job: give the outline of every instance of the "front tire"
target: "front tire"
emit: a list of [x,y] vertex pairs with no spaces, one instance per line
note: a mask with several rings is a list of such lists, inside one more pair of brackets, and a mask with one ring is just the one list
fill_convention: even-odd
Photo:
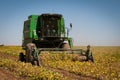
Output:
[[22,62],[26,62],[25,57],[25,55],[21,52],[19,55],[19,60]]

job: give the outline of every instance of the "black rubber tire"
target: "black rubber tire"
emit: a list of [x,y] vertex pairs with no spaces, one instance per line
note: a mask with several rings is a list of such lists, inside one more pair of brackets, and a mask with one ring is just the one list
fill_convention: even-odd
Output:
[[21,52],[19,55],[19,60],[22,62],[26,62],[25,57],[25,55]]

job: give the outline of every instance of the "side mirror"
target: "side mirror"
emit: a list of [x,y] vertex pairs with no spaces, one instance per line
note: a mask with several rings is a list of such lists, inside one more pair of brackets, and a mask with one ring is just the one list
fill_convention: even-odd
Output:
[[70,23],[70,28],[72,28],[72,23]]

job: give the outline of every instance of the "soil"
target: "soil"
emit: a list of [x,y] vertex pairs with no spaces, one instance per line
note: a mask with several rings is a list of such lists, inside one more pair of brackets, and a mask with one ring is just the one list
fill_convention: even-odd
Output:
[[0,58],[7,59],[11,59],[17,61],[20,59],[18,58],[20,57],[11,55],[4,53],[0,53]]
[[24,80],[24,79],[18,76],[17,76],[12,72],[1,67],[0,68],[0,80]]
[[[60,69],[53,68],[49,67],[46,67],[46,68],[55,72],[57,72],[61,74],[63,74],[63,76],[68,78],[70,80],[98,80],[98,79],[93,77],[80,75],[67,71]],[[4,67],[0,67],[0,80],[25,80],[25,78],[18,76],[17,76],[12,72],[3,68]],[[16,61],[17,61],[20,59],[16,56],[14,56],[8,55],[4,53],[0,53],[0,57],[5,59],[5,58],[9,59],[7,58],[12,59]]]
[[46,67],[46,68],[55,72],[57,72],[63,74],[63,76],[68,78],[70,80],[96,80],[98,79],[93,77],[87,76],[79,75],[72,72],[67,71],[65,70],[59,69],[48,67]]
[[[11,71],[4,68],[5,67],[0,67],[0,80],[26,80],[24,78],[19,76],[15,75],[15,73],[11,72]],[[13,60],[18,61],[18,57],[16,56],[17,57],[9,55],[4,53],[0,53],[0,58],[8,59],[12,59]]]

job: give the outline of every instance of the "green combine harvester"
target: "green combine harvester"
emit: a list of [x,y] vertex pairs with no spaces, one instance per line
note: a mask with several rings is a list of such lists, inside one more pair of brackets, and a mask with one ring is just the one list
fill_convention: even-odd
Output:
[[26,51],[25,55],[22,53],[20,53],[20,59],[21,61],[30,62],[33,64],[37,64],[39,67],[40,63],[40,60],[38,55],[42,52],[40,51],[72,51],[70,52],[75,51],[79,51],[81,53],[84,51],[81,49],[72,49],[73,47],[73,41],[71,37],[69,37],[69,31],[72,27],[72,25],[70,22],[70,28],[66,28],[65,25],[64,19],[62,15],[60,14],[42,14],[40,15],[32,15],[28,17],[28,20],[24,21],[23,37],[22,46],[25,51]]

